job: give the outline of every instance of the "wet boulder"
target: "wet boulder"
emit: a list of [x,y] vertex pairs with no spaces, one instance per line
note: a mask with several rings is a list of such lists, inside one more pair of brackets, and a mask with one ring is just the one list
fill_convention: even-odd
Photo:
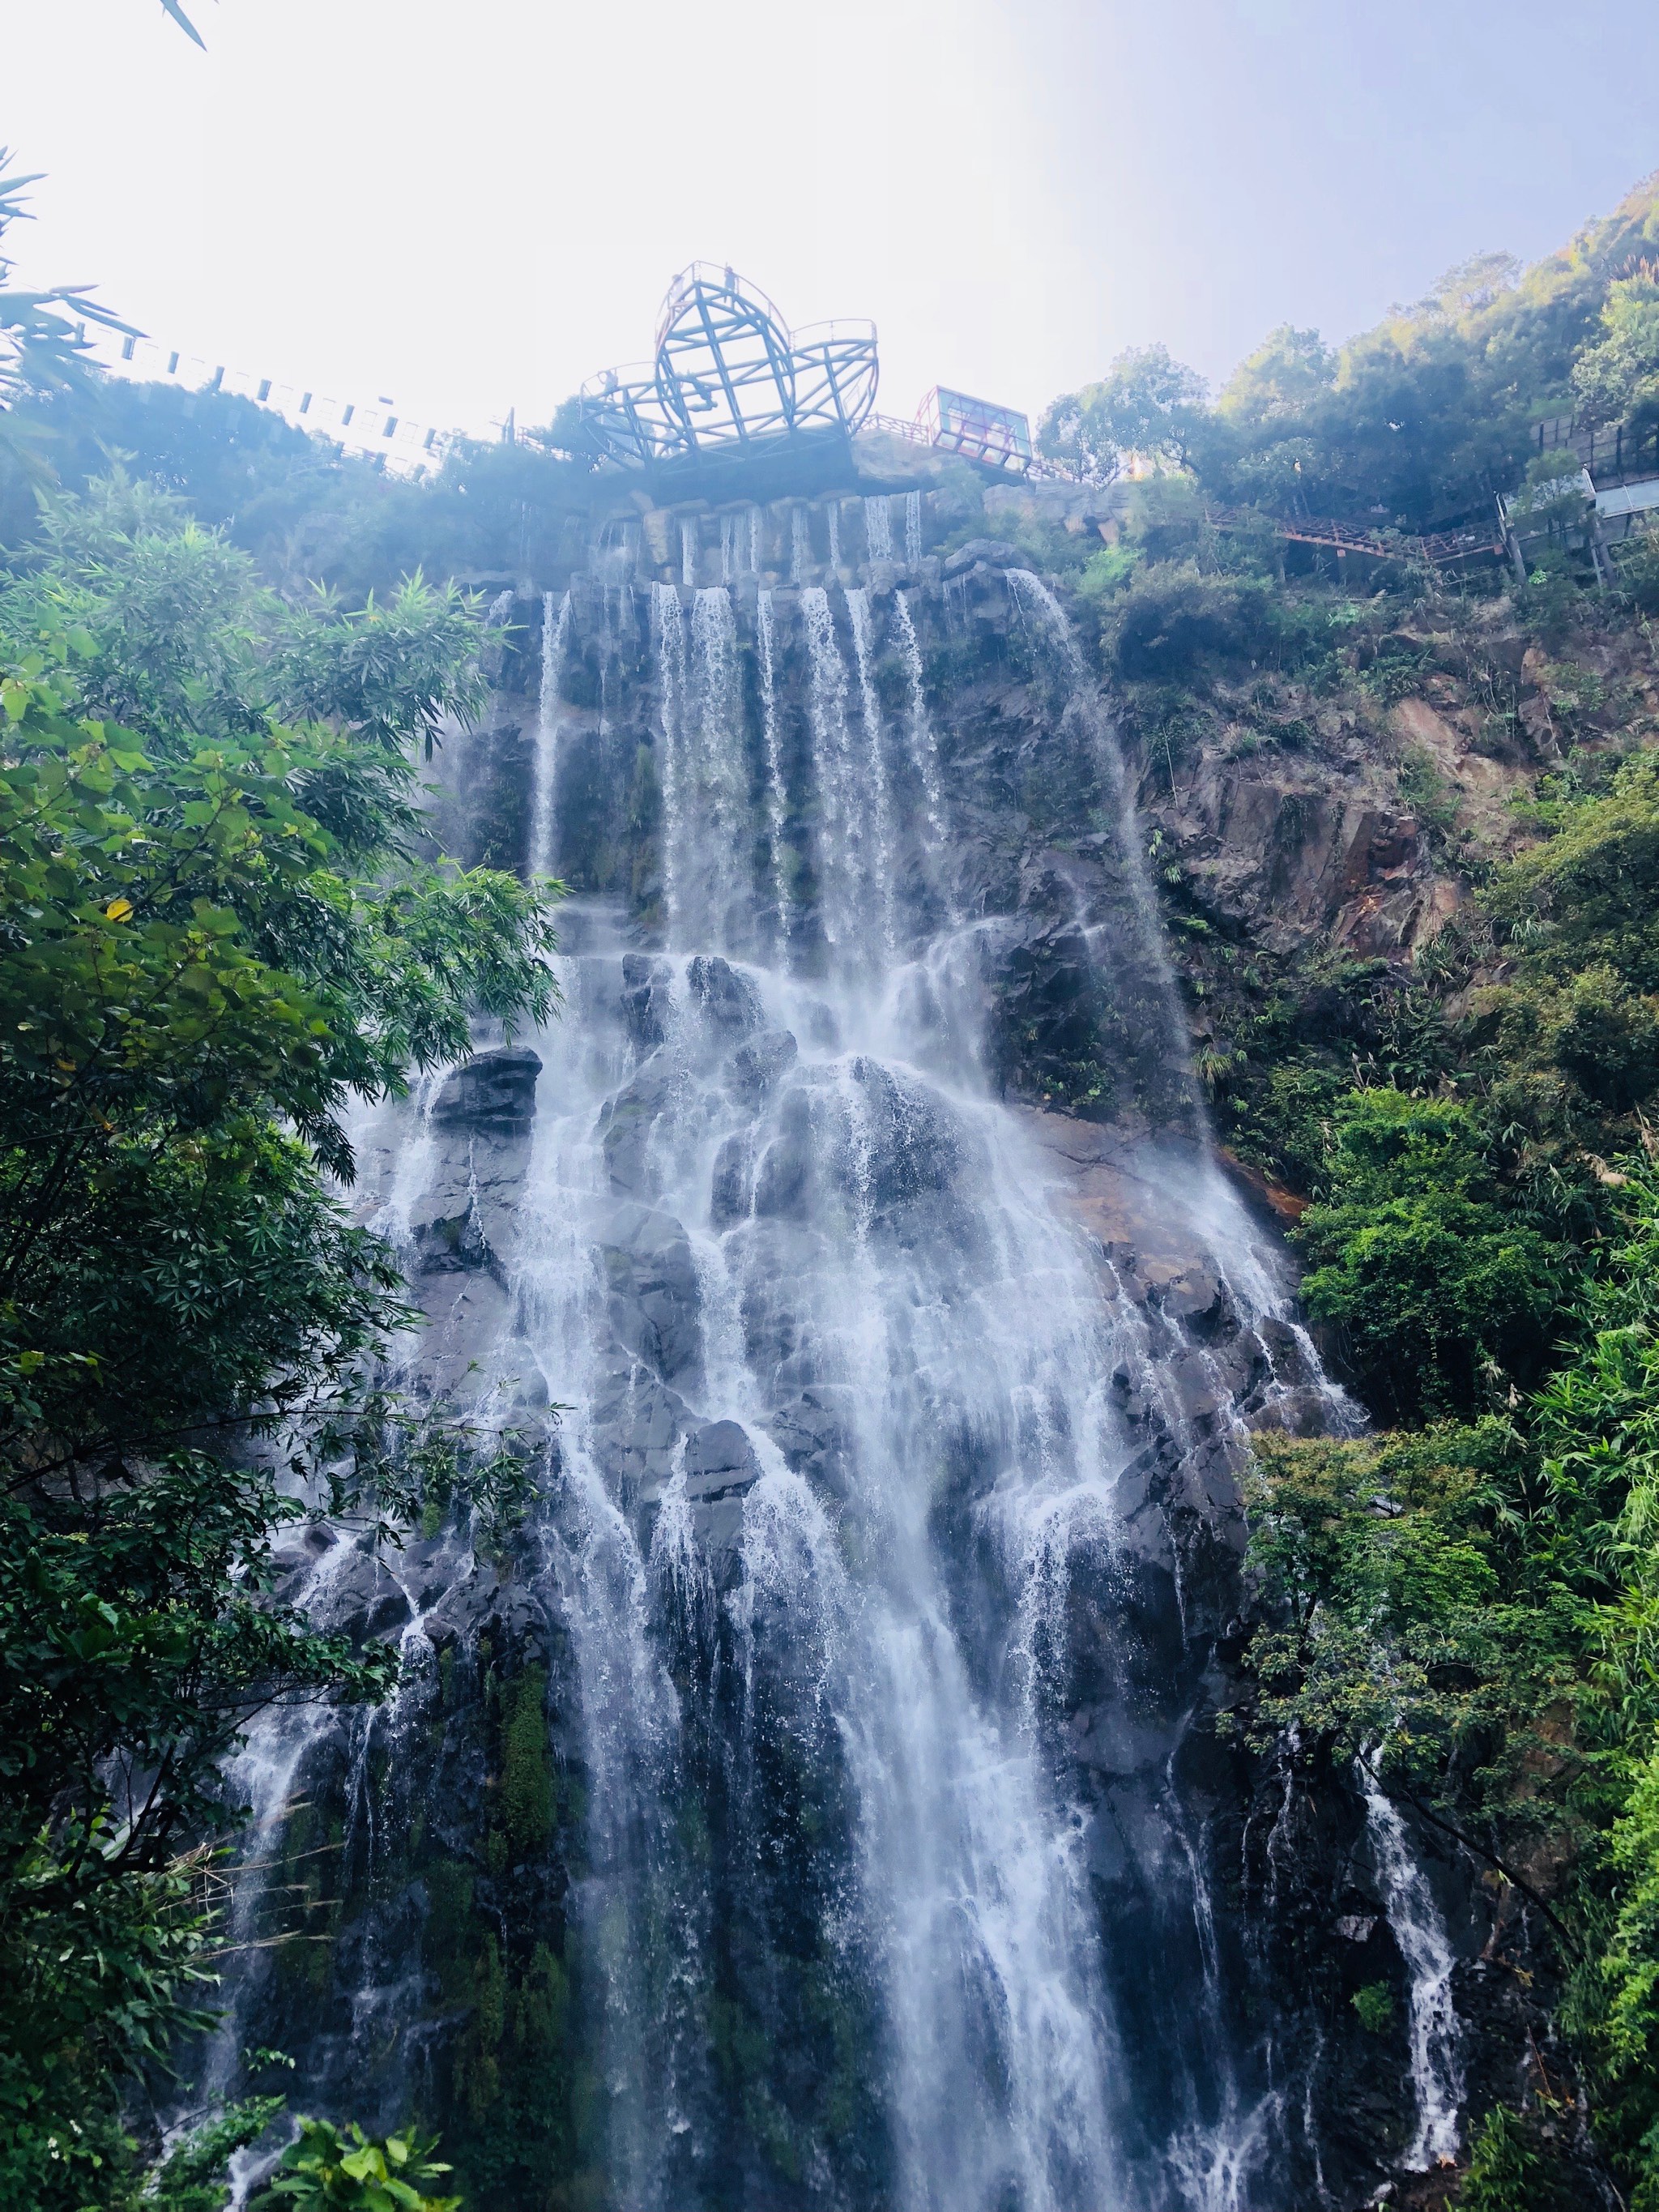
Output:
[[725,1419],[696,1430],[687,1438],[684,1464],[685,1488],[698,1540],[706,1553],[734,1555],[741,1545],[744,1525],[744,1498],[763,1472],[751,1442],[740,1424]]
[[527,1048],[502,1048],[477,1054],[449,1075],[434,1103],[431,1115],[434,1127],[447,1128],[460,1125],[471,1128],[514,1133],[526,1133],[535,1113],[536,1087],[543,1066],[538,1054]]
[[751,981],[719,956],[699,956],[690,962],[688,981],[692,1000],[711,1032],[726,1037],[746,1036],[763,1025],[763,1015],[759,996]]
[[849,1478],[851,1392],[831,1385],[820,1385],[809,1389],[775,1413],[769,1424],[769,1432],[792,1470],[802,1475],[819,1492],[839,1499],[847,1496]]
[[684,1228],[674,1218],[641,1204],[624,1204],[617,1208],[599,1249],[608,1294],[609,1320],[618,1341],[647,1363],[663,1381],[672,1382],[693,1374],[700,1362],[699,1291],[692,1252]]
[[654,1053],[612,1099],[608,1100],[600,1113],[601,1139],[612,1190],[633,1198],[644,1195],[649,1185],[648,1157],[651,1136],[657,1121],[672,1097],[672,1073],[666,1060]]
[[631,1040],[642,1051],[653,1050],[665,1040],[671,1006],[672,972],[668,963],[661,958],[631,953],[624,955],[622,964],[622,1002],[625,1024]]
[[966,574],[978,566],[1000,568],[1024,567],[1027,560],[1017,546],[1008,542],[986,538],[976,538],[968,542],[943,562],[942,574],[945,579],[951,580]]

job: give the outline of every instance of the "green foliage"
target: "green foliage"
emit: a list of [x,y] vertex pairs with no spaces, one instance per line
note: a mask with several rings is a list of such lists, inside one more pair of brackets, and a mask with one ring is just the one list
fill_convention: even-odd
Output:
[[1395,2007],[1392,1991],[1386,1983],[1379,1982],[1364,1985],[1353,1993],[1351,2002],[1363,2027],[1371,2034],[1386,2034],[1392,2028],[1395,2016]]
[[1659,273],[1645,264],[1637,274],[1611,285],[1601,316],[1601,340],[1581,354],[1571,369],[1574,394],[1581,412],[1591,422],[1605,423],[1650,419],[1659,415]]
[[440,718],[477,698],[471,617],[456,598],[410,581],[385,602],[294,611],[266,596],[243,557],[155,492],[115,481],[82,504],[60,500],[0,597],[0,1968],[12,1997],[0,2020],[0,2196],[51,2212],[118,2202],[127,2166],[115,2088],[123,2072],[163,2064],[171,2036],[198,2021],[211,1978],[201,1838],[235,1823],[220,1769],[246,1717],[276,1698],[380,1696],[396,1672],[390,1651],[354,1652],[269,1597],[270,1537],[311,1500],[383,1524],[471,1495],[489,1507],[519,1474],[376,1387],[375,1362],[407,1315],[392,1254],[349,1219],[322,1177],[352,1171],[339,1109],[405,1088],[408,1071],[464,1057],[475,1007],[512,1022],[550,1011],[549,908],[512,878],[413,860],[414,764]]
[[485,1929],[478,1938],[467,1991],[471,2009],[457,2048],[451,2136],[456,2164],[468,2191],[489,2201],[528,2208],[556,2205],[574,2164],[569,1985],[563,1966],[548,1942],[537,1942],[528,1960],[516,1972],[505,1960],[494,1931]]
[[1399,780],[1400,793],[1432,834],[1443,840],[1452,831],[1457,818],[1457,804],[1433,759],[1419,748],[1408,749],[1402,758]]
[[[52,479],[54,442],[49,427],[23,404],[45,398],[84,400],[88,392],[88,347],[79,327],[88,322],[124,332],[130,330],[82,287],[27,292],[10,284],[13,261],[0,251],[0,499],[14,483],[28,489]],[[17,222],[28,219],[22,196],[39,176],[6,177],[13,156],[0,147],[0,241]]]
[[1453,2200],[1462,2212],[1550,2212],[1561,2201],[1550,2185],[1546,2161],[1540,2154],[1525,2118],[1510,2107],[1498,2105],[1486,2114],[1472,2142],[1468,2165]]
[[1554,833],[1505,867],[1483,895],[1483,903],[1528,973],[1559,976],[1590,966],[1606,966],[1640,993],[1659,993],[1659,754],[1645,750],[1620,766],[1607,794],[1568,800],[1541,814],[1539,826]]
[[[1259,1439],[1252,1493],[1252,1561],[1273,1616],[1250,1646],[1260,1700],[1249,1724],[1260,1741],[1291,1725],[1340,1763],[1364,1756],[1391,1789],[1421,1805],[1554,1917],[1572,1988],[1567,2011],[1606,2146],[1640,2204],[1659,2200],[1659,1181],[1632,1170],[1624,1237],[1583,1294],[1576,1344],[1547,1384],[1512,1417],[1363,1441]],[[1551,2161],[1512,2116],[1492,2123],[1470,2170],[1493,2192],[1536,2149],[1538,2204],[1553,2204]],[[1519,1871],[1523,1865],[1566,1868],[1552,1901]]]
[[1515,1222],[1497,1201],[1495,1182],[1474,1116],[1462,1106],[1377,1089],[1356,1094],[1338,1115],[1326,1197],[1303,1217],[1296,1233],[1311,1264],[1302,1290],[1309,1311],[1339,1328],[1345,1352],[1368,1401],[1396,1418],[1415,1420],[1443,1412],[1472,1412],[1510,1373],[1535,1370],[1560,1294],[1558,1256],[1545,1238]]
[[1218,396],[1218,412],[1234,422],[1258,425],[1297,416],[1329,389],[1336,375],[1336,358],[1315,330],[1285,325],[1279,326],[1237,368]]
[[545,1847],[552,1833],[555,1817],[555,1785],[545,1709],[547,1679],[544,1668],[532,1666],[511,1686],[508,1713],[502,1733],[501,1820],[506,1839],[515,1855],[526,1857]]
[[1097,478],[1110,478],[1131,452],[1195,473],[1206,490],[1224,501],[1257,503],[1273,513],[1335,515],[1374,527],[1425,530],[1457,518],[1489,515],[1492,487],[1512,491],[1523,477],[1534,404],[1572,386],[1578,404],[1606,421],[1642,416],[1659,405],[1659,291],[1650,264],[1631,265],[1659,240],[1659,185],[1649,179],[1609,217],[1524,272],[1508,255],[1483,254],[1447,272],[1425,298],[1333,352],[1314,331],[1281,326],[1239,366],[1211,410],[1199,380],[1156,346],[1121,356],[1101,381],[1055,400],[1042,418],[1040,450]]
[[1167,677],[1211,663],[1266,661],[1275,659],[1287,642],[1281,602],[1265,579],[1206,574],[1191,562],[1138,567],[1114,605],[1108,635],[1118,671],[1131,679]]
[[284,2107],[285,2100],[281,2095],[252,2098],[232,2105],[183,2138],[147,2179],[137,2202],[142,2207],[154,2206],[156,2212],[222,2212],[230,2197],[225,2172],[234,2154],[258,2139]]
[[1649,525],[1636,539],[1628,540],[1619,550],[1618,579],[1620,589],[1638,614],[1650,617],[1659,612],[1659,529],[1653,528],[1650,518]]
[[1052,402],[1040,422],[1037,442],[1042,453],[1077,468],[1094,481],[1110,481],[1133,455],[1184,467],[1201,416],[1206,386],[1197,373],[1174,361],[1163,345],[1127,349],[1115,359],[1103,380]]
[[1141,558],[1136,548],[1121,544],[1103,547],[1089,558],[1078,581],[1078,589],[1084,597],[1098,600],[1108,600],[1131,581]]
[[[253,556],[263,576],[291,600],[304,600],[314,579],[325,580],[358,605],[369,592],[393,592],[398,578],[418,567],[436,576],[501,568],[506,545],[514,562],[536,569],[558,561],[564,532],[588,501],[587,468],[537,442],[462,441],[447,451],[441,468],[404,475],[386,471],[376,457],[344,451],[237,394],[93,376],[82,390],[27,397],[15,411],[16,430],[44,443],[60,484],[82,495],[107,472],[115,454],[138,483],[179,496],[201,525],[222,530],[231,544]],[[34,528],[34,490],[0,467],[0,543],[18,543]]]
[[301,2118],[298,2139],[287,2150],[268,2191],[255,2201],[261,2212],[459,2212],[462,2198],[430,2193],[425,2185],[452,2171],[448,2165],[432,2160],[436,2140],[422,2138],[415,2130],[371,2140],[355,2123],[343,2133],[329,2122]]

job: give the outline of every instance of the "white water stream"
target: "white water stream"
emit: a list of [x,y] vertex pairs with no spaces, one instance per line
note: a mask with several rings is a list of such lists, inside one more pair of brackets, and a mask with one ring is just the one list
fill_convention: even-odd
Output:
[[[1137,1929],[1103,1922],[1098,1886],[1118,1847],[1061,1741],[1083,1664],[1129,1743],[1142,1723],[1116,1680],[1109,1595],[1127,1582],[1145,1490],[1148,1405],[1180,1457],[1232,1392],[1206,1350],[1160,1317],[1066,1204],[1054,1152],[997,1093],[987,1052],[984,962],[996,922],[965,915],[951,851],[951,802],[913,609],[904,594],[809,587],[752,599],[656,582],[649,604],[661,896],[659,939],[647,951],[619,904],[572,905],[559,965],[565,1016],[536,1046],[544,1064],[511,1241],[498,1257],[508,1312],[493,1360],[503,1377],[533,1365],[563,1417],[531,1586],[567,1647],[587,1818],[568,1948],[610,2197],[620,2212],[724,2204],[762,2149],[794,2194],[756,2179],[746,2202],[888,2212],[1249,2212],[1288,2106],[1282,2087],[1241,2086],[1223,2028],[1223,1976],[1202,1838],[1176,1802],[1175,1755],[1151,1771],[1170,1915],[1192,1952],[1158,2115],[1137,2109],[1118,2012]],[[1149,1149],[1133,1161],[1139,1204],[1219,1277],[1243,1326],[1289,1322],[1278,1273],[1229,1186],[1200,1152]],[[1121,819],[1116,919],[1078,923],[1091,957],[1164,974],[1112,735],[1076,660],[1060,609],[1034,576],[1009,583]],[[557,696],[574,623],[570,597],[546,610],[531,842],[533,866],[556,850]],[[1413,2053],[1437,2080],[1433,1948],[1407,1949],[1413,1869],[1375,1828],[1413,1976]],[[401,1152],[386,1155],[380,1221],[405,1244],[434,1158],[428,1085]],[[1184,1083],[1176,1013],[1159,986],[1144,1048]],[[307,1747],[275,1731],[258,1797],[279,1803]],[[1456,2094],[1421,2110],[1424,2153],[1437,2153]],[[799,836],[816,896],[799,893],[785,836]],[[804,507],[790,521],[795,573],[811,558]],[[906,498],[906,557],[921,560],[919,510]]]
[[[721,1923],[746,1912],[687,1851],[683,1813],[720,1667],[736,1667],[740,1725],[728,1744],[737,1849],[763,1802],[781,1741],[833,1785],[854,1851],[818,1910],[822,1971],[866,1987],[880,2062],[894,2207],[903,2212],[1076,2212],[1140,2201],[1118,2148],[1128,2121],[1086,1871],[1086,1820],[1058,1787],[1044,1718],[1067,1656],[1067,1589],[1117,1543],[1116,1481],[1135,1450],[1108,1388],[1114,1372],[1148,1364],[1145,1325],[1054,1209],[1051,1169],[981,1072],[973,933],[916,933],[916,878],[892,818],[891,775],[902,767],[923,795],[919,848],[937,857],[945,807],[913,621],[902,598],[890,616],[908,700],[892,724],[881,710],[867,595],[799,594],[824,974],[757,962],[750,781],[729,594],[700,590],[687,617],[678,592],[657,586],[653,627],[661,701],[666,945],[653,972],[659,1026],[631,1052],[617,1012],[623,940],[601,910],[573,917],[565,1024],[549,1040],[516,1275],[517,1332],[571,1413],[561,1439],[564,1505],[546,1564],[577,1659],[592,1819],[584,1919],[604,1999],[605,2069],[617,2201],[651,2212],[692,2190],[712,2086],[704,2017]],[[1241,1212],[1207,1176],[1164,1200],[1256,1294],[1276,1303]],[[761,802],[779,911],[776,610],[763,598],[756,617],[763,713]],[[641,1273],[665,1283],[657,1339],[642,1343],[606,1288]],[[832,1473],[809,1481],[780,1444],[827,1408]],[[1243,2170],[1253,2128],[1241,2113],[1204,2155],[1206,2172]],[[702,1469],[710,1435],[741,1436],[747,1464],[715,1483]],[[690,1644],[710,1671],[678,1689],[672,1655]],[[1206,2185],[1192,2204],[1240,2202]]]
[[1459,2116],[1463,2090],[1459,2025],[1452,2001],[1451,1979],[1455,1960],[1445,1924],[1422,1869],[1413,1854],[1402,1817],[1364,1760],[1357,1763],[1356,1778],[1365,1801],[1368,1830],[1389,1923],[1408,1972],[1408,2030],[1412,2085],[1417,2115],[1415,2131],[1403,2162],[1419,2172],[1455,2157],[1459,2141]]

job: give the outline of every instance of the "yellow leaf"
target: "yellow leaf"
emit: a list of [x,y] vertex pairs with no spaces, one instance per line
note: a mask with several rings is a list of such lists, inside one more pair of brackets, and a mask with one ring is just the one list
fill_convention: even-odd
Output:
[[125,897],[117,897],[109,903],[106,909],[106,917],[112,921],[120,921],[131,915],[134,910],[131,902]]

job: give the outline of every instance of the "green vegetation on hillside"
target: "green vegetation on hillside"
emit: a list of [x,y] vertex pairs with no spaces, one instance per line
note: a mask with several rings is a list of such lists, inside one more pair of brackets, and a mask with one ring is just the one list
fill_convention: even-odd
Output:
[[[477,619],[456,590],[409,578],[383,599],[276,598],[245,555],[163,489],[116,475],[47,501],[0,571],[0,2196],[49,2212],[152,2203],[199,2212],[222,2203],[223,2160],[268,2123],[281,2100],[258,2100],[217,2119],[141,2185],[125,2091],[160,2082],[172,2040],[207,2017],[220,1925],[209,1884],[215,1841],[239,1820],[220,1769],[246,1719],[275,1700],[379,1698],[394,1677],[393,1656],[326,1635],[270,1595],[271,1538],[313,1498],[380,1528],[460,1498],[485,1514],[511,1510],[517,1462],[396,1403],[375,1382],[380,1351],[409,1315],[392,1253],[351,1222],[327,1182],[353,1172],[341,1111],[467,1054],[471,1013],[539,1020],[550,1011],[550,909],[538,889],[419,856],[418,763],[445,719],[477,707]],[[404,2148],[356,2144],[323,2174],[290,2159],[278,2197],[314,2203],[426,2202],[417,2149],[403,2179],[369,2171]],[[55,373],[6,453],[40,474],[64,447],[36,433],[69,388]]]
[[[1152,852],[1218,1133],[1291,1218],[1310,1316],[1379,1428],[1360,1441],[1258,1441],[1251,1559],[1260,1607],[1243,1723],[1252,1742],[1339,1783],[1363,1758],[1392,1792],[1462,1839],[1472,1869],[1527,1902],[1562,1981],[1557,2017],[1607,2167],[1632,2206],[1659,2208],[1659,664],[1649,618],[1659,605],[1659,534],[1619,544],[1607,586],[1583,539],[1583,506],[1550,483],[1536,496],[1528,585],[1494,562],[1431,577],[1401,536],[1490,519],[1495,494],[1559,477],[1573,456],[1536,452],[1533,424],[1551,415],[1626,427],[1638,452],[1659,422],[1659,179],[1527,272],[1496,256],[1451,273],[1428,299],[1336,350],[1310,331],[1276,331],[1209,404],[1200,381],[1158,349],[1125,356],[1100,382],[1054,404],[1042,426],[1048,450],[1109,478],[1139,456],[1114,544],[1058,549],[1140,760]],[[1565,2157],[1573,2092],[1538,2063],[1517,2101],[1484,2116],[1458,2202],[1531,2212],[1583,2199]],[[1283,524],[1329,516],[1383,533],[1378,556],[1336,557],[1285,538]],[[1279,868],[1251,876],[1214,823],[1253,799]],[[1340,930],[1285,914],[1291,897],[1341,909]]]
[[[1160,348],[1130,354],[1044,417],[1047,449],[1099,477],[1144,462],[1111,543],[1030,531],[1030,555],[1063,580],[1139,757],[1150,846],[1218,1135],[1296,1219],[1310,1314],[1379,1427],[1360,1441],[1261,1440],[1246,1735],[1340,1780],[1359,1757],[1534,1908],[1559,1947],[1560,2016],[1608,2164],[1635,2206],[1659,2212],[1659,538],[1629,542],[1606,591],[1568,530],[1540,550],[1526,587],[1495,565],[1430,578],[1404,536],[1489,516],[1495,494],[1553,480],[1531,426],[1568,410],[1639,431],[1659,420],[1659,191],[1648,188],[1533,270],[1488,256],[1342,349],[1286,327],[1244,362],[1216,402]],[[270,1596],[269,1550],[297,1486],[377,1526],[463,1498],[510,1513],[514,1468],[377,1392],[375,1353],[405,1314],[392,1255],[347,1220],[324,1176],[350,1174],[340,1111],[465,1054],[469,1013],[544,1014],[548,907],[511,878],[421,858],[416,765],[445,716],[477,708],[476,617],[453,583],[552,573],[581,507],[580,471],[545,442],[463,449],[429,482],[398,481],[231,398],[88,380],[58,306],[0,295],[0,1077],[7,1201],[0,1302],[0,2195],[51,2212],[215,2211],[224,2158],[273,2117],[269,2099],[228,2112],[145,2181],[131,2135],[173,2040],[213,2004],[208,1854],[237,1824],[219,1770],[246,1716],[275,1698],[380,1696],[392,1662],[323,1637]],[[483,2188],[519,2189],[568,2124],[546,2085],[566,2067],[564,1968],[544,1945],[514,1979],[461,1877],[432,1863],[439,1977],[471,2009],[458,2050],[459,2160]],[[1290,864],[1345,778],[1369,821],[1341,935],[1279,911],[1287,889],[1235,896],[1207,847],[1206,791],[1269,793]],[[1484,2116],[1462,2201],[1533,2212],[1571,2196],[1549,2137],[1559,2083]],[[560,1817],[534,1668],[499,1698],[501,1867],[534,1854]],[[313,2124],[290,2156],[274,2201],[351,2203],[435,2177],[420,2142],[359,2143]],[[1342,574],[1279,531],[1311,515],[1401,534]],[[1382,2035],[1393,2017],[1383,1984],[1362,1991],[1361,2027]]]

